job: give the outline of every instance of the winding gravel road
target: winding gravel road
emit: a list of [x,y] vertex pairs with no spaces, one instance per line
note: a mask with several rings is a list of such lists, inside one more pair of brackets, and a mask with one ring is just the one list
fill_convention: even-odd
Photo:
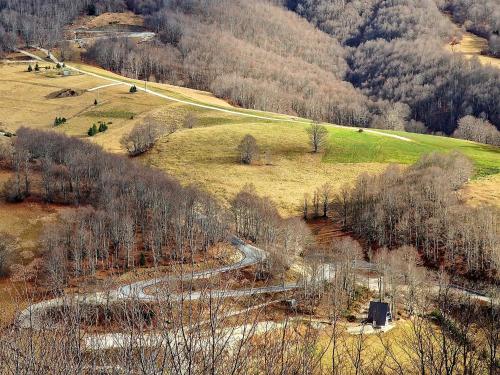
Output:
[[[180,276],[170,276],[135,282],[107,292],[101,292],[56,298],[39,302],[31,305],[19,314],[18,322],[22,328],[39,327],[42,323],[43,313],[50,309],[64,306],[65,304],[76,303],[92,305],[102,305],[122,300],[158,301],[164,299],[168,299],[172,301],[189,300],[198,300],[205,294],[196,291],[179,294],[173,294],[166,296],[148,294],[145,289],[169,281],[203,279],[212,277],[217,275],[251,266],[263,261],[268,257],[266,252],[233,236],[231,240],[232,245],[242,254],[243,258],[239,261],[226,266],[191,273]],[[210,292],[212,296],[221,298],[240,297],[269,293],[279,293],[295,289],[299,287],[296,283],[287,283],[287,284],[245,289],[229,290],[214,290]]]
[[[162,297],[148,294],[145,289],[165,282],[172,281],[181,280],[185,281],[210,278],[219,274],[244,268],[259,263],[266,259],[267,255],[264,251],[248,244],[233,236],[231,240],[232,245],[240,251],[243,257],[240,261],[223,267],[194,272],[177,277],[167,276],[162,278],[140,281],[117,288],[117,299],[137,299],[145,301],[157,300]],[[229,297],[244,296],[262,293],[283,291],[289,289],[284,287],[267,287],[233,291],[225,290],[212,291],[212,295],[215,294],[219,296]],[[189,299],[194,300],[201,298],[200,292],[192,292],[180,295],[170,295],[166,298],[173,300]]]
[[[136,85],[122,80],[112,78],[95,73],[86,71],[65,63],[66,68],[88,75],[105,80],[118,84],[123,84],[130,87],[132,86],[136,86],[137,90],[165,99],[172,101],[197,107],[226,113],[245,117],[249,117],[263,120],[304,124],[310,124],[311,121],[284,117],[272,117],[237,111],[194,102],[177,98],[159,93],[155,91],[145,88]],[[363,128],[364,131],[371,134],[396,139],[407,142],[413,142],[412,139],[399,135],[387,133],[373,129]],[[47,50],[39,47],[33,47],[45,53],[51,61],[57,64],[60,62],[54,55]],[[332,124],[328,124],[328,126],[356,131],[358,128]],[[19,50],[19,52],[29,54],[29,53]],[[260,111],[254,110],[254,112],[262,112]]]
[[[240,269],[259,263],[266,259],[267,255],[263,250],[247,244],[235,237],[231,237],[231,244],[240,251],[243,257],[240,261],[226,266],[187,274],[180,277],[170,276],[135,282],[107,292],[86,294],[51,299],[34,304],[22,311],[18,317],[18,322],[21,327],[40,327],[44,318],[44,312],[52,308],[60,307],[68,303],[75,302],[87,304],[100,305],[115,301],[131,299],[146,301],[155,301],[161,298],[157,295],[147,294],[146,289],[167,281],[201,279],[209,278],[215,275]],[[224,298],[248,296],[267,293],[278,293],[300,288],[296,283],[285,284],[248,289],[226,290],[219,290],[211,291],[212,295]],[[282,118],[274,118],[230,110],[187,101],[175,98],[150,90],[138,87],[138,89],[152,95],[158,96],[166,99],[199,107],[206,108],[237,115],[257,118],[274,121],[281,121],[302,123],[306,121]],[[201,298],[201,292],[194,292],[179,294],[172,294],[165,297],[171,300],[179,300],[183,299],[194,300]],[[70,69],[118,84],[133,85],[127,82],[107,77],[66,65]],[[331,265],[326,265],[320,276],[322,280],[331,279],[334,274]],[[369,132],[388,137],[395,138],[405,141],[411,141],[410,139],[396,135],[379,132],[370,129]],[[456,288],[463,293],[485,301],[489,299],[472,291],[463,290]],[[369,278],[366,282],[371,290],[378,289],[377,278]],[[55,56],[45,49],[37,48],[45,53],[55,63],[59,62]],[[360,264],[360,269],[368,269],[373,267],[369,264]],[[41,59],[37,56],[24,51],[19,51],[24,54]],[[303,275],[307,278],[312,278],[308,275]],[[430,286],[431,290],[435,286]]]

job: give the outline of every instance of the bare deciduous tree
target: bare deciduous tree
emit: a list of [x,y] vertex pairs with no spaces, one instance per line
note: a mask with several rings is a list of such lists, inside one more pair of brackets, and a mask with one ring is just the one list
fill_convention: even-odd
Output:
[[151,117],[147,117],[143,122],[136,125],[129,134],[123,136],[121,140],[121,144],[127,151],[130,156],[136,156],[145,153],[153,147],[158,139],[162,136],[167,136],[172,134],[177,130],[177,126],[173,123],[169,124],[162,124]]
[[327,143],[328,131],[326,127],[314,121],[307,130],[309,137],[309,141],[313,151],[315,153],[319,152],[325,145]]
[[256,139],[251,135],[247,133],[241,141],[238,147],[238,149],[240,156],[240,162],[244,164],[251,164],[258,156],[259,149],[257,143]]
[[184,128],[190,129],[195,128],[198,122],[198,118],[194,112],[189,112],[185,117],[183,123]]
[[472,141],[499,146],[500,144],[500,132],[489,121],[469,115],[462,118],[458,121],[458,128],[453,132],[453,137],[470,140]]

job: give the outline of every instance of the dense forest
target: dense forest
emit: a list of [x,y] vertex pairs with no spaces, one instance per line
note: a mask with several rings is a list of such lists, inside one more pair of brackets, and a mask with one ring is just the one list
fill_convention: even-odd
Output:
[[478,278],[485,277],[498,281],[498,271],[500,264],[498,249],[499,239],[497,234],[498,210],[493,207],[482,207],[472,208],[462,201],[457,191],[470,177],[472,170],[471,162],[460,154],[432,154],[423,156],[416,164],[404,170],[397,166],[390,166],[382,175],[361,175],[353,189],[344,188],[335,200],[335,207],[344,228],[352,231],[366,240],[367,244],[375,248],[382,247],[393,248],[404,245],[410,245],[420,250],[424,259],[438,269],[441,265],[456,274],[463,274]]
[[[288,4],[294,10],[315,24],[321,29],[340,40],[349,52],[347,60],[350,67],[347,79],[369,96],[407,104],[411,110],[411,117],[422,122],[432,131],[441,131],[449,135],[456,128],[458,120],[465,115],[481,117],[500,127],[500,114],[499,103],[500,95],[498,71],[482,66],[476,61],[468,61],[444,51],[443,43],[451,37],[452,28],[448,19],[439,10],[435,2],[430,0],[416,2],[407,0],[387,1],[376,0],[354,1],[299,0]],[[469,3],[483,3],[478,0]]]
[[125,40],[100,39],[88,49],[85,58],[115,71],[138,78],[151,79],[208,90],[238,105],[251,108],[294,114],[314,119],[349,125],[452,134],[464,116],[476,117],[477,133],[470,139],[483,139],[481,124],[500,126],[500,73],[496,69],[483,66],[476,60],[467,60],[444,49],[444,45],[451,40],[455,29],[450,18],[442,12],[451,13],[454,20],[488,37],[492,46],[496,45],[498,30],[498,8],[493,2],[382,0],[346,1],[298,0],[281,1],[259,0],[250,2],[221,0],[157,1],[132,0],[111,2],[84,0],[73,2],[62,10],[59,1],[42,2],[12,1],[0,1],[0,42],[4,49],[11,48],[19,37],[27,44],[54,45],[61,38],[62,26],[77,15],[83,13],[91,14],[128,9],[145,16],[145,26],[157,33],[155,41],[138,44]]
[[451,14],[454,21],[464,26],[466,30],[483,37],[487,39],[489,49],[485,52],[500,58],[500,38],[499,34],[500,26],[500,9],[498,1],[492,0],[475,1],[465,0],[442,0],[437,2],[439,6],[442,10]]

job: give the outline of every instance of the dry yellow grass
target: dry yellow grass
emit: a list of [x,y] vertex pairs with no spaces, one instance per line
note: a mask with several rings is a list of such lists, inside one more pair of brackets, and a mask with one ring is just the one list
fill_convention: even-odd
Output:
[[[78,113],[93,104],[93,94],[87,93],[77,97],[54,99],[46,99],[47,95],[62,89],[70,88],[84,90],[103,84],[103,80],[90,77],[73,76],[54,78],[49,78],[42,73],[26,72],[27,65],[17,65],[13,66],[3,65],[2,70],[2,84],[0,88],[0,117],[4,127],[8,130],[14,131],[21,126],[25,125],[35,128],[48,128],[52,126],[55,116],[73,117]],[[41,63],[41,66],[54,65]]]
[[[3,65],[2,70],[2,85],[0,89],[0,114],[1,127],[10,131],[15,131],[22,126],[27,126],[32,128],[61,131],[69,135],[80,137],[86,137],[86,132],[91,125],[99,120],[113,123],[107,132],[88,139],[113,152],[121,152],[119,140],[123,134],[128,132],[137,121],[149,112],[159,107],[169,105],[167,100],[142,93],[130,94],[127,85],[113,86],[100,89],[98,93],[85,91],[89,89],[109,84],[109,81],[87,75],[50,78],[44,72],[38,73],[27,73],[25,65]],[[84,90],[82,95],[74,97],[51,99],[46,96],[62,89],[71,89]],[[56,116],[68,118],[68,122],[54,129],[53,123]],[[94,101],[99,95],[99,104],[94,107]]]
[[[160,168],[176,176],[185,184],[192,184],[211,192],[227,203],[246,184],[253,183],[258,194],[270,197],[278,206],[283,215],[297,215],[300,211],[300,205],[305,193],[311,193],[325,182],[330,182],[336,191],[344,183],[352,182],[361,172],[376,172],[385,168],[386,164],[368,163],[349,164],[339,163],[323,163],[321,154],[314,155],[309,152],[306,131],[289,131],[297,125],[248,123],[223,125],[185,130],[160,141],[158,145],[147,155],[142,158],[143,162]],[[239,164],[237,160],[237,146],[242,138],[248,132],[256,138],[261,150],[261,160],[258,164],[249,166]],[[270,150],[270,154],[266,159],[265,150]]]
[[[384,360],[385,365],[385,369],[394,368],[398,366],[384,345],[388,345],[394,356],[402,367],[407,369],[411,368],[411,360],[404,343],[412,336],[412,321],[401,319],[396,322],[394,328],[387,332],[378,334],[365,335],[361,340],[360,336],[351,335],[344,331],[341,335],[337,347],[337,351],[344,360],[344,361],[337,365],[343,366],[341,374],[355,374],[354,367],[350,358],[356,351],[355,347],[362,339],[363,345],[363,362],[364,366],[376,365]],[[324,348],[330,344],[330,330],[327,326],[320,337],[320,346],[319,350],[324,350]],[[331,369],[332,363],[331,353],[332,349],[329,345],[329,349],[322,358],[322,362],[325,367]]]
[[462,37],[458,44],[452,45],[448,45],[448,49],[454,52],[460,53],[468,58],[477,57],[482,65],[489,65],[496,68],[500,68],[500,59],[488,56],[481,55],[481,51],[488,49],[488,43],[486,39],[473,34],[468,32],[465,32]]
[[[150,114],[165,123],[174,122],[181,126],[184,118],[188,112],[195,111],[201,126],[210,124],[214,121],[230,121],[231,116],[197,108],[189,105],[175,102],[141,92],[130,94],[126,85],[113,86],[90,92],[86,90],[110,84],[110,81],[87,75],[48,77],[45,71],[38,73],[28,73],[24,64],[16,65],[2,65],[2,87],[0,87],[0,127],[9,131],[15,131],[22,126],[28,126],[33,128],[57,130],[76,137],[86,137],[87,129],[98,120],[112,122],[108,131],[88,139],[100,145],[106,150],[112,152],[123,152],[119,142],[122,135],[128,133],[133,126],[145,116]],[[168,85],[150,84],[150,86],[211,104],[229,106],[225,101],[215,98],[212,94]],[[48,99],[47,95],[63,89],[70,89],[84,90],[82,95],[68,98]],[[68,118],[68,123],[54,129],[53,122],[56,116]],[[111,77],[116,76],[101,69],[85,66],[90,71],[105,73]],[[94,106],[95,98],[99,98],[99,104]],[[42,66],[54,64],[42,63]]]
[[80,19],[78,23],[82,26],[88,27],[90,29],[108,26],[108,25],[113,24],[127,25],[138,26],[143,26],[144,22],[142,17],[131,12],[124,12],[122,13],[104,13],[98,16],[92,17],[84,17]]
[[[212,93],[204,91],[161,83],[149,82],[147,84],[147,88],[152,89],[156,89],[165,94],[174,94],[180,95],[190,100],[202,102],[204,104],[220,106],[230,108],[234,107],[225,101],[214,96]],[[113,79],[122,80],[124,79],[124,77],[112,72],[107,71],[101,68],[80,63],[71,63],[72,66],[83,69],[88,72],[106,76]],[[134,83],[139,86],[144,87],[145,83],[143,81],[128,79],[127,80]]]
[[500,174],[496,175],[490,176],[469,182],[463,189],[463,196],[471,206],[490,205],[500,208]]

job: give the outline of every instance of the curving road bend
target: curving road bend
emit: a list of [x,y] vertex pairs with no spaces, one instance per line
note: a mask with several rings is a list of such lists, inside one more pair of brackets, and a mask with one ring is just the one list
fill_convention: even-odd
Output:
[[[158,301],[164,299],[175,301],[199,299],[206,294],[196,291],[179,294],[171,294],[167,296],[149,295],[144,289],[169,281],[201,279],[209,278],[219,274],[244,268],[264,261],[267,257],[267,253],[263,250],[248,244],[234,236],[230,239],[232,244],[244,257],[239,261],[226,266],[191,273],[180,276],[170,276],[135,282],[108,292],[101,292],[56,298],[39,302],[31,305],[19,314],[17,321],[21,327],[26,328],[32,327],[37,328],[42,324],[43,312],[49,309],[60,307],[66,304],[75,303],[94,305],[102,305],[112,302],[123,300]],[[279,293],[295,289],[299,287],[295,282],[286,284],[247,289],[227,290],[214,290],[210,292],[211,296],[220,298],[241,297],[269,293]]]
[[[245,243],[245,242],[234,236],[230,239],[232,244],[243,256],[241,260],[235,263],[222,267],[189,273],[187,273],[179,277],[165,276],[167,277],[141,281],[120,287],[116,292],[118,299],[131,299],[133,298],[146,301],[158,300],[159,297],[148,294],[144,289],[169,281],[185,281],[210,278],[219,274],[244,268],[258,263],[264,261],[267,257],[267,253],[260,249]],[[244,290],[237,290],[233,291],[225,290],[212,291],[212,296],[215,292],[218,296],[230,297],[241,296],[277,291],[272,287],[257,288]],[[200,291],[179,295],[170,295],[166,298],[173,300],[180,300],[184,298],[195,300],[201,297]]]

